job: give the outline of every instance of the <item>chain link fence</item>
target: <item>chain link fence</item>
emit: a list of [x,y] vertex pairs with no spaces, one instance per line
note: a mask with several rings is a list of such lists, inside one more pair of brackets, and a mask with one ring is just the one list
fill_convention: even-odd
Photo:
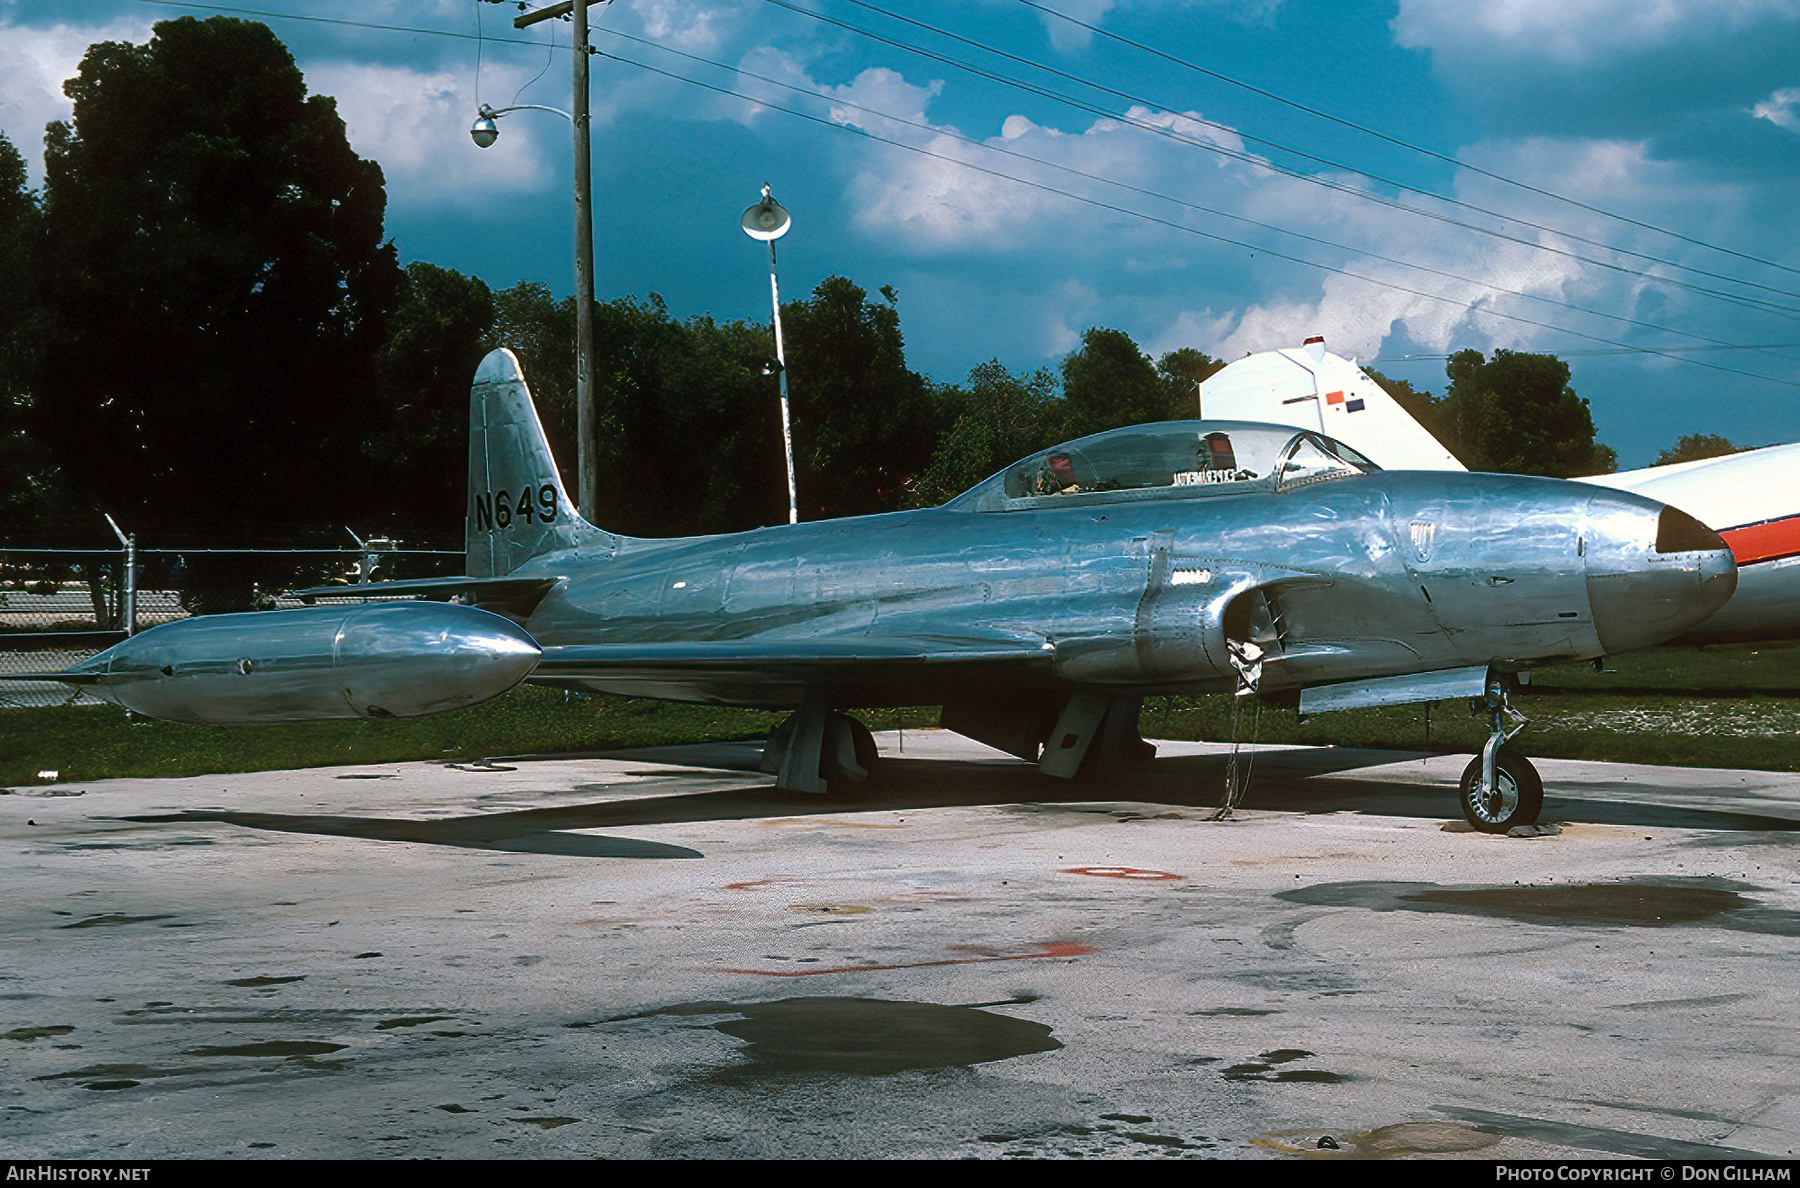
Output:
[[416,579],[461,573],[464,556],[462,550],[405,549],[386,539],[357,540],[356,547],[318,549],[143,549],[114,527],[120,542],[118,549],[56,549],[0,546],[0,708],[96,703],[92,697],[58,683],[6,681],[6,674],[60,671],[147,627],[196,614],[241,612],[302,606],[285,591],[341,581]]

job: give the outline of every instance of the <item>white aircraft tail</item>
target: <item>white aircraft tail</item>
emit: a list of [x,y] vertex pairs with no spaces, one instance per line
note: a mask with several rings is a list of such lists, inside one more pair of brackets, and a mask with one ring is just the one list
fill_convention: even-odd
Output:
[[583,520],[563,486],[518,360],[511,351],[502,348],[489,353],[478,367],[471,390],[467,518],[466,523],[467,575],[478,577],[504,576],[536,557],[553,552],[578,548],[602,554],[617,552],[629,539],[609,533]]
[[1360,452],[1386,470],[1462,470],[1467,469],[1351,359],[1326,352],[1323,339],[1313,338],[1304,347],[1254,353],[1228,365],[1201,383],[1201,412],[1205,418],[1269,422],[1322,432]]

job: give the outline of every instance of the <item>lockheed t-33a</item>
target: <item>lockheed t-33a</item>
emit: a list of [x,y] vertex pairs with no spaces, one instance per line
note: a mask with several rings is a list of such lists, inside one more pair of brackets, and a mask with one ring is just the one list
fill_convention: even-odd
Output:
[[1049,777],[1108,771],[1155,754],[1137,731],[1144,696],[1220,692],[1293,702],[1301,713],[1467,697],[1492,716],[1493,734],[1462,776],[1462,810],[1475,828],[1496,833],[1536,821],[1542,782],[1515,744],[1511,695],[1519,676],[1536,666],[1596,658],[1679,636],[1725,603],[1737,583],[1733,556],[1720,537],[1686,513],[1630,492],[1518,475],[1386,471],[1323,433],[1257,423],[1187,421],[1127,426],[1032,454],[940,507],[683,539],[636,539],[610,533],[578,517],[565,494],[515,356],[501,349],[483,360],[472,388],[466,576],[303,590],[305,596],[379,595],[392,599],[190,619],[151,628],[55,676],[144,715],[201,724],[412,715],[469,706],[519,683],[794,712],[766,743],[763,766],[782,788],[816,793],[868,778],[877,763],[871,734],[846,709],[941,704],[943,726],[1035,763]]

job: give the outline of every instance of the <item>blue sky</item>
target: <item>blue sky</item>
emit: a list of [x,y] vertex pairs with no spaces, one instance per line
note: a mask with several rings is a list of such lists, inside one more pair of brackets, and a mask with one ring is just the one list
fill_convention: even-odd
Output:
[[[1440,392],[1443,354],[1466,347],[1560,352],[1624,466],[1644,464],[1682,433],[1709,432],[1756,444],[1800,439],[1800,345],[1800,290],[1800,0],[1042,0],[1097,33],[1015,0],[904,4],[888,0],[614,0],[597,18],[593,59],[599,295],[661,292],[677,316],[767,317],[763,254],[736,226],[766,180],[796,219],[781,247],[783,295],[799,297],[832,272],[897,290],[910,363],[938,380],[955,380],[989,357],[1021,370],[1057,362],[1091,325],[1122,328],[1153,355],[1187,345],[1226,359],[1324,334],[1333,349]],[[42,125],[68,114],[60,86],[93,40],[146,40],[156,20],[246,9],[435,31],[427,34],[263,16],[293,50],[314,91],[336,96],[353,145],[385,168],[389,231],[401,253],[508,285],[524,278],[572,289],[568,124],[550,113],[506,116],[498,144],[482,152],[465,135],[477,102],[569,105],[568,24],[512,30],[515,7],[467,0],[248,0],[237,8],[110,0],[0,0],[0,126],[41,173]],[[956,62],[1029,84],[1030,90],[964,70]]]

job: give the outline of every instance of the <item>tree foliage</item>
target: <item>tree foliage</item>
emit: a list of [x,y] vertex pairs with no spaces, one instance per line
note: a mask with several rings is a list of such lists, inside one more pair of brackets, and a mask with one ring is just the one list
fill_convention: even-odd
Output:
[[43,225],[33,269],[44,316],[42,340],[30,377],[34,430],[74,482],[127,522],[207,527],[215,544],[254,532],[243,525],[327,524],[362,515],[371,493],[326,461],[356,457],[374,418],[377,360],[402,280],[392,247],[381,242],[385,196],[380,168],[351,151],[332,98],[310,95],[288,49],[263,25],[219,17],[159,22],[149,45],[103,42],[90,47],[65,90],[73,101],[73,122],[52,124],[47,135]]
[[350,514],[359,531],[449,542],[462,538],[470,381],[487,347],[495,317],[495,298],[484,281],[427,263],[415,262],[406,267],[396,310],[388,321],[388,334],[377,360],[375,408],[361,443],[359,471],[380,494]]
[[811,519],[896,510],[905,495],[905,484],[928,466],[936,445],[935,417],[924,378],[906,366],[895,291],[884,286],[879,302],[868,301],[866,292],[847,278],[832,275],[817,285],[810,299],[785,305],[783,315],[801,518]]
[[1225,363],[1193,348],[1183,347],[1165,354],[1157,362],[1157,372],[1164,385],[1163,419],[1190,419],[1199,414],[1199,384],[1224,367]]
[[1668,465],[1730,455],[1753,448],[1735,444],[1722,435],[1691,434],[1680,437],[1674,446],[1659,452],[1654,465]]
[[30,257],[42,217],[37,197],[28,187],[24,161],[12,143],[0,133],[0,515],[12,532],[27,527],[38,541],[49,541],[47,519],[63,500],[59,473],[44,448],[27,432],[31,401],[28,379],[39,330],[39,314],[32,299]]
[[1063,437],[1073,438],[1124,425],[1168,419],[1170,385],[1132,339],[1122,331],[1097,327],[1084,331],[1079,349],[1066,356],[1061,365],[1065,422]]
[[947,423],[928,466],[913,484],[905,505],[915,507],[938,506],[1021,457],[1056,443],[1063,421],[1055,374],[1046,368],[1015,376],[997,359],[976,366],[970,371],[965,387],[944,387],[937,390],[941,423]]
[[1491,361],[1471,348],[1452,355],[1445,370],[1452,383],[1437,407],[1446,436],[1443,443],[1472,470],[1569,477],[1609,472],[1617,467],[1615,451],[1595,441],[1595,429],[1587,403],[1569,386],[1569,365],[1551,355],[1496,351]]

